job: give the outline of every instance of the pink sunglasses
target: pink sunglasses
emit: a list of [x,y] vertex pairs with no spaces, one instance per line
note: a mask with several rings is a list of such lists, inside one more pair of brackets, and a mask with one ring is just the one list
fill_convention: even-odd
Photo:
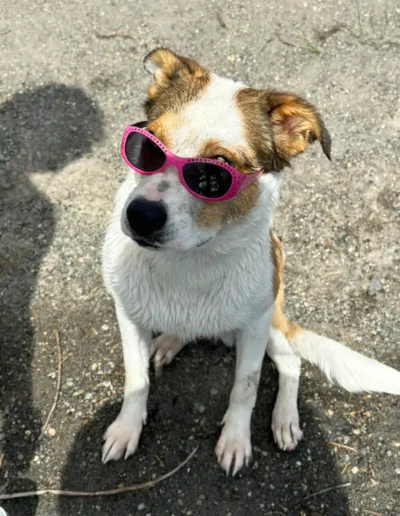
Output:
[[123,159],[128,166],[140,174],[145,175],[150,175],[162,172],[169,166],[174,166],[178,171],[180,181],[190,194],[200,199],[208,201],[225,201],[233,198],[243,189],[258,179],[263,174],[263,170],[246,175],[241,173],[229,165],[214,159],[202,158],[183,158],[175,155],[171,152],[152,134],[143,128],[148,122],[141,122],[126,128],[123,134],[121,146],[121,154]]

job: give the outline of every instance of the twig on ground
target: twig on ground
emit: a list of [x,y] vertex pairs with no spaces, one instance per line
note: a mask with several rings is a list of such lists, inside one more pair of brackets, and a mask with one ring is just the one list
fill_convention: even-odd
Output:
[[158,455],[155,455],[156,460],[157,460],[162,467],[165,467],[165,463],[162,460]]
[[153,487],[158,483],[172,476],[182,468],[190,461],[197,451],[199,447],[196,447],[185,460],[172,470],[169,472],[153,480],[120,488],[101,491],[94,491],[90,492],[86,491],[75,491],[52,489],[43,489],[34,491],[20,492],[9,494],[0,494],[0,500],[5,500],[38,496],[46,494],[52,494],[60,496],[73,497],[97,497],[114,495],[139,490],[147,489]]
[[331,441],[333,442],[328,442],[328,444],[334,446],[338,448],[342,448],[353,452],[356,453],[358,453],[358,449],[357,451],[356,449],[346,445],[338,443]]
[[380,513],[373,511],[365,509],[362,509],[363,513],[366,514],[374,516],[383,516],[382,513]]
[[225,29],[228,29],[228,27],[224,19],[220,10],[216,9],[216,12],[215,10],[217,20],[220,26]]
[[343,273],[343,270],[338,270],[334,271],[328,272],[322,275],[321,277],[324,278],[337,275]]
[[[53,376],[57,375],[58,371],[55,371],[48,373],[47,377],[55,377]],[[61,365],[65,365],[64,364],[69,358],[69,356],[67,356],[63,358],[62,361]]]
[[278,40],[278,41],[287,46],[294,47],[296,48],[297,47],[296,45],[292,43],[282,39],[282,38],[278,32],[275,33],[276,37]]
[[385,418],[385,414],[381,411],[377,405],[373,403],[371,403],[371,407],[372,405],[382,417]]
[[55,331],[55,336],[57,348],[58,358],[57,381],[56,391],[53,404],[50,410],[46,420],[42,427],[41,432],[39,436],[39,441],[43,437],[53,413],[56,407],[58,400],[60,392],[61,384],[62,366],[63,360],[62,362],[62,357],[60,341],[59,334],[58,330]]
[[400,220],[391,220],[387,221],[384,221],[379,224],[390,224],[395,223],[400,224]]
[[129,34],[117,31],[113,31],[113,32],[107,34],[96,32],[95,31],[95,36],[99,39],[117,39],[130,40],[134,40],[135,38]]
[[307,500],[313,498],[331,491],[336,490],[341,488],[350,486],[352,484],[349,482],[347,483],[346,483],[335,486],[330,487],[322,490],[318,492],[312,494],[304,498],[304,500]]
[[358,24],[359,32],[359,36],[358,36],[361,43],[365,42],[364,41],[364,38],[362,26],[361,17],[361,13],[360,9],[359,2],[358,0],[355,0],[355,3],[357,15]]
[[322,45],[332,36],[342,30],[345,26],[343,23],[337,23],[329,29],[325,30],[320,30],[314,29],[314,32],[319,43]]
[[1,470],[4,458],[4,454],[0,454],[0,468]]

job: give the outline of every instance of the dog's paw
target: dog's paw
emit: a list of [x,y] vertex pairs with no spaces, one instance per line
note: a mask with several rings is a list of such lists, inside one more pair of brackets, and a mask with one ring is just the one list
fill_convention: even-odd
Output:
[[251,438],[250,426],[246,427],[241,424],[235,424],[232,422],[226,421],[219,440],[215,449],[215,451],[219,464],[228,476],[232,472],[233,477],[244,465],[248,466],[251,460],[252,455]]
[[281,450],[290,452],[294,450],[303,437],[303,433],[300,428],[297,407],[290,411],[278,405],[274,409],[272,419],[272,429],[275,442]]
[[162,334],[158,337],[152,340],[151,353],[155,364],[157,368],[164,365],[170,364],[173,359],[176,355],[182,349],[183,345],[179,339],[173,336],[170,336],[166,334]]
[[116,420],[109,426],[103,437],[104,441],[102,452],[102,462],[106,463],[111,460],[117,460],[123,457],[126,459],[135,452],[138,444],[144,421],[130,422],[129,423],[125,417],[118,416]]

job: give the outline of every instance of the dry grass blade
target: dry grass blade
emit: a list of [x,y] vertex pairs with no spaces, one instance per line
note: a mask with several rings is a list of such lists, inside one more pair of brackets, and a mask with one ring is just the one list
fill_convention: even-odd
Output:
[[304,500],[307,500],[318,496],[329,492],[335,490],[345,487],[348,487],[352,484],[349,482],[347,483],[346,483],[335,486],[330,487],[322,490],[318,492],[312,494],[304,498]]
[[358,453],[358,450],[349,446],[342,444],[334,442],[329,442],[328,444],[336,447],[337,448],[343,448],[343,449],[351,451],[355,453]]
[[56,330],[55,335],[57,348],[58,360],[57,379],[57,383],[55,395],[53,404],[51,408],[44,424],[42,427],[41,432],[39,436],[39,441],[43,437],[53,413],[56,407],[58,400],[60,392],[61,385],[62,365],[63,361],[62,360],[62,355],[59,334],[58,330]]
[[123,493],[151,488],[161,481],[165,480],[173,475],[186,465],[196,453],[199,447],[196,447],[185,460],[172,470],[163,475],[153,480],[129,486],[108,490],[87,492],[89,491],[75,491],[51,489],[43,489],[34,491],[20,492],[9,494],[0,494],[0,500],[6,500],[44,495],[45,494],[52,494],[60,496],[73,497],[97,497],[115,495]]

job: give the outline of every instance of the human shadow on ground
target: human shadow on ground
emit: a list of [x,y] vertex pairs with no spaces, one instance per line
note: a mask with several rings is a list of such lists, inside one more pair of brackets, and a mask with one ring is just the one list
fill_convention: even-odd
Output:
[[[91,151],[93,144],[103,137],[103,116],[99,108],[82,89],[60,84],[49,84],[44,86],[17,93],[0,106],[0,345],[0,454],[5,454],[0,472],[0,486],[8,492],[35,489],[34,482],[27,478],[29,465],[37,448],[42,419],[32,397],[32,377],[31,364],[34,352],[35,335],[30,306],[42,259],[52,241],[56,222],[54,208],[46,197],[36,189],[30,178],[31,173],[46,171],[56,173],[72,161]],[[37,500],[33,498],[12,502],[12,515],[35,515]]]

